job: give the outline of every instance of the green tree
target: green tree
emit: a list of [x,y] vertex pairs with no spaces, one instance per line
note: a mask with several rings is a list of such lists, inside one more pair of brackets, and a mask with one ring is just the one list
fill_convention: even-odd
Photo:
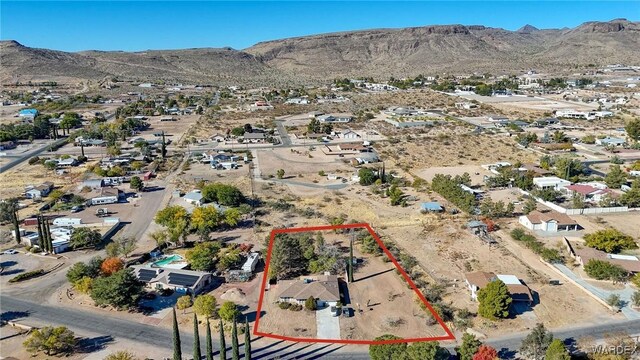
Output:
[[628,122],[625,127],[626,132],[628,137],[635,141],[640,141],[640,118],[635,118]]
[[24,341],[23,345],[27,351],[34,353],[41,351],[44,351],[47,356],[62,354],[68,354],[72,353],[76,342],[74,333],[70,330],[63,326],[57,327],[47,326],[40,329],[34,329],[30,334],[26,341]]
[[237,322],[235,318],[233,319],[232,328],[232,335],[231,333],[232,341],[232,360],[239,360],[240,357],[239,348],[237,329]]
[[206,242],[197,244],[194,248],[187,251],[185,256],[187,261],[190,265],[193,270],[204,271],[208,271],[214,268],[216,262],[215,257],[221,247],[219,243],[215,242]]
[[189,215],[185,208],[181,206],[177,205],[172,206],[168,206],[161,210],[157,212],[155,218],[155,222],[163,226],[170,228],[174,228],[179,225],[181,221],[189,221]]
[[205,316],[207,319],[212,316],[215,312],[217,304],[216,298],[213,295],[204,294],[196,297],[193,305],[195,313],[202,316]]
[[279,234],[272,249],[272,256],[268,274],[270,279],[279,279],[290,278],[302,274],[307,268],[306,264],[307,262],[303,254],[303,250],[300,245],[299,241],[294,237],[287,234]]
[[312,296],[310,296],[305,302],[305,307],[307,310],[314,311],[317,309],[316,304],[316,299]]
[[241,191],[237,188],[233,186],[219,183],[215,183],[206,185],[202,189],[202,194],[205,201],[210,202],[216,202],[222,205],[227,206],[238,206],[242,204],[245,200],[244,196]]
[[207,235],[212,231],[216,229],[221,225],[224,220],[223,214],[218,211],[214,206],[201,206],[194,209],[191,216],[191,225],[199,234],[203,235]]
[[142,180],[137,176],[133,176],[130,181],[130,187],[135,190],[138,191],[142,190],[144,188],[144,184]]
[[474,335],[468,333],[464,333],[462,339],[462,343],[460,347],[456,349],[458,356],[459,360],[472,360],[474,355],[482,344],[482,342],[477,339]]
[[182,353],[180,336],[178,324],[176,314],[175,308],[173,308],[173,360],[182,360]]
[[190,295],[185,295],[180,297],[179,297],[177,301],[176,302],[176,307],[178,310],[182,310],[184,315],[184,310],[185,310],[193,305],[192,299]]
[[591,277],[597,280],[610,280],[616,282],[622,282],[627,279],[628,273],[625,269],[615,264],[610,263],[606,261],[594,259],[590,259],[584,266],[585,273]]
[[251,339],[250,330],[248,322],[249,321],[245,318],[244,339],[244,345],[245,355],[244,359],[247,360],[251,360],[252,356],[251,355]]
[[229,209],[227,209],[224,213],[224,222],[227,226],[231,227],[235,227],[239,222],[242,216],[240,210],[233,208]]
[[615,189],[620,189],[621,186],[626,183],[627,176],[625,172],[621,168],[619,165],[613,165],[609,167],[609,171],[605,177],[604,180],[608,187]]
[[[391,344],[369,345],[369,355],[372,360],[385,360],[404,359],[406,355],[407,351],[407,343],[391,343]],[[373,339],[377,341],[386,340],[399,340],[403,338],[388,334],[386,334],[381,336]]]
[[213,360],[213,346],[212,341],[211,328],[209,320],[209,316],[206,319],[206,354],[205,356],[206,360]]
[[571,357],[564,344],[560,339],[554,339],[549,345],[545,353],[545,360],[571,360]]
[[98,306],[110,305],[118,309],[123,309],[133,307],[137,304],[143,289],[143,285],[135,276],[130,268],[119,270],[109,277],[99,277],[94,280],[91,291],[91,297]]
[[219,310],[218,309],[218,314],[222,320],[227,321],[235,321],[239,313],[239,312],[235,303],[231,301],[225,301],[221,306]]
[[568,180],[583,173],[584,168],[581,162],[577,159],[572,159],[568,157],[561,157],[556,159],[554,163],[556,170],[556,175],[561,178]]
[[363,186],[367,186],[371,185],[377,180],[377,176],[373,170],[368,168],[362,168],[358,171],[359,183],[359,184]]
[[[436,342],[417,342],[408,346],[406,350],[407,358],[409,360],[447,360],[450,358],[450,354],[448,350],[442,347]],[[397,359],[404,359],[406,357],[402,357],[397,357]]]
[[97,246],[102,240],[102,236],[98,230],[92,230],[89,228],[83,227],[75,228],[71,235],[70,242],[71,247],[75,249],[85,248]]
[[617,253],[623,250],[634,249],[638,248],[638,246],[631,236],[625,234],[614,228],[607,229],[601,230],[585,235],[584,237],[587,246],[610,253]]
[[621,299],[619,295],[617,294],[612,294],[607,297],[606,301],[608,305],[615,309],[619,309],[621,305]]
[[194,334],[193,355],[193,359],[196,360],[200,360],[202,356],[201,355],[200,341],[197,316],[194,312],[193,320],[194,326]]
[[245,132],[245,131],[243,127],[236,127],[231,130],[231,134],[235,136],[243,136]]
[[219,356],[220,360],[227,360],[226,353],[226,342],[224,333],[224,329],[222,320],[220,320],[219,325],[219,334],[220,338],[219,341],[220,349]]
[[495,280],[486,285],[485,287],[479,290],[478,295],[479,306],[478,310],[478,314],[486,318],[494,320],[500,318],[506,318],[509,314],[509,309],[512,299],[506,286],[501,280]]
[[276,173],[278,179],[283,179],[283,178],[285,174],[285,170],[283,169],[278,169]]
[[631,301],[634,307],[640,307],[640,291],[637,290],[632,294]]
[[525,357],[532,360],[544,360],[548,348],[553,340],[553,335],[547,331],[543,324],[538,323],[531,333],[524,338],[519,349],[520,354]]
[[625,206],[632,207],[630,208],[640,207],[640,178],[638,178],[632,182],[631,189],[624,193],[620,198],[620,203]]

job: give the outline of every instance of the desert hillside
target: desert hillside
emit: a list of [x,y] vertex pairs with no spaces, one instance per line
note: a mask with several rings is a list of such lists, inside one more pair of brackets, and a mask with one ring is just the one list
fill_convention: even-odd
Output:
[[396,29],[381,29],[316,35],[263,42],[241,51],[228,48],[213,48],[132,52],[110,51],[88,51],[75,53],[26,47],[15,41],[0,41],[0,80],[5,83],[52,80],[62,82],[75,82],[116,77],[122,80],[141,81],[261,85],[300,84],[316,80],[326,80],[341,76],[371,76],[385,79],[391,76],[400,77],[443,72],[456,73],[482,72],[507,73],[534,68],[540,70],[563,70],[577,65],[623,63],[640,58],[640,23],[617,19],[609,22],[589,22],[572,29],[554,29],[540,30],[528,24],[516,31],[480,26],[446,25]]

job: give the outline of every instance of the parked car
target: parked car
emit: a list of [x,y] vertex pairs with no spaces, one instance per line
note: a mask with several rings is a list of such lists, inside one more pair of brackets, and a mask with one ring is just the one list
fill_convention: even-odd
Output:
[[14,249],[7,249],[9,250],[5,250],[2,254],[7,255],[13,255],[19,253]]
[[83,210],[83,207],[81,206],[73,206],[71,209],[71,213],[75,213],[79,212]]
[[330,310],[333,317],[334,315],[334,317],[339,315],[340,313],[340,308],[339,308],[336,306],[331,306],[331,308]]

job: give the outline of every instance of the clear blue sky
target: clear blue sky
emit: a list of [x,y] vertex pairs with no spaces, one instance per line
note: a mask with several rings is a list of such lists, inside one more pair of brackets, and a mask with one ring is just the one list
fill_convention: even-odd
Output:
[[526,24],[542,28],[573,27],[587,21],[605,21],[622,17],[636,21],[640,18],[640,1],[534,1],[495,1],[391,2],[322,2],[294,1],[276,2],[269,1],[199,2],[175,1],[152,2],[98,1],[46,2],[1,0],[0,5],[0,38],[4,40],[16,40],[28,46],[71,51],[90,50],[125,50],[170,49],[229,46],[238,49],[246,48],[260,41],[329,32],[377,28],[393,28],[439,24],[477,24],[514,30]]

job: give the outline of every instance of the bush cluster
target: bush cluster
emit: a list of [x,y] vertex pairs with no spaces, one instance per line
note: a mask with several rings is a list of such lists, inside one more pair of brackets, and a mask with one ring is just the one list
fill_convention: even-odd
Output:
[[528,248],[538,255],[539,255],[546,261],[552,263],[564,263],[564,258],[557,249],[554,249],[545,247],[543,243],[537,240],[534,236],[527,234],[520,228],[517,228],[511,231],[511,237],[515,240],[522,242]]

